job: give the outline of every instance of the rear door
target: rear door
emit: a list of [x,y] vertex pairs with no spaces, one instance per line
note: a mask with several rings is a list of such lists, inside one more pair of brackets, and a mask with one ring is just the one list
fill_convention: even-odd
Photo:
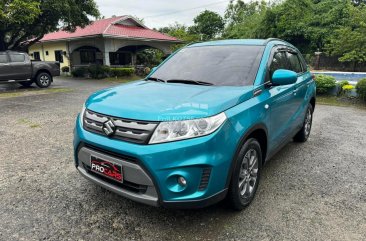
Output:
[[8,56],[6,52],[0,52],[0,81],[4,81],[9,79],[10,76],[11,78],[11,67],[8,60]]
[[10,52],[9,55],[10,63],[12,74],[12,80],[27,80],[31,78],[32,69],[31,62],[28,56],[24,53]]

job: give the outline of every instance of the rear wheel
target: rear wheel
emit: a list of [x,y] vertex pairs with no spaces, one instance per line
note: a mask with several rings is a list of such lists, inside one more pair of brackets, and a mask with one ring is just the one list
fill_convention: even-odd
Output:
[[299,132],[293,138],[295,142],[306,142],[310,135],[312,125],[313,113],[313,108],[311,104],[309,104],[307,109],[303,125]]
[[36,81],[35,81],[38,87],[42,88],[46,88],[50,86],[52,81],[52,76],[47,73],[43,72],[41,73],[39,73],[36,78]]
[[250,137],[244,144],[241,149],[236,158],[236,165],[232,175],[227,199],[230,203],[232,208],[236,210],[242,210],[251,203],[254,198],[256,191],[257,191],[262,163],[262,154],[260,145],[256,139]]
[[24,87],[29,87],[34,83],[31,81],[23,81],[25,82],[20,82],[18,83]]

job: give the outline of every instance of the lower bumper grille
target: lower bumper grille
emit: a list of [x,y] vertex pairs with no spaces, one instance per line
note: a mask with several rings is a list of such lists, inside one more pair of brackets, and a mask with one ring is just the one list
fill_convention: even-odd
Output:
[[110,179],[91,171],[91,167],[84,164],[83,165],[84,169],[88,172],[88,174],[96,177],[104,181],[113,185],[124,189],[132,192],[142,194],[146,193],[148,185],[141,185],[131,182],[125,180],[123,183],[118,182]]
[[200,184],[198,189],[201,191],[205,190],[207,188],[209,181],[211,172],[211,168],[209,166],[208,168],[204,168],[202,174]]
[[[79,146],[77,156],[77,169],[84,177],[97,184],[107,189],[132,200],[154,206],[158,206],[158,194],[153,182],[149,175],[145,171],[138,163],[132,161],[116,155],[111,155],[105,152],[102,152],[93,148],[87,147],[84,144]],[[95,157],[122,166],[123,177],[123,183],[114,180],[97,173],[91,171],[91,157]]]

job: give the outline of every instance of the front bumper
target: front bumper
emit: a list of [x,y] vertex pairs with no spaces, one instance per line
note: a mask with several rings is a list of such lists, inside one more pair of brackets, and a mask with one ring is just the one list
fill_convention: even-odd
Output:
[[[227,191],[229,171],[239,138],[228,120],[218,131],[207,136],[181,141],[151,145],[140,145],[113,139],[97,134],[89,132],[83,129],[78,118],[76,123],[74,143],[75,157],[75,164],[80,173],[89,180],[129,199],[149,205],[179,208],[186,208],[203,207],[219,201],[225,197]],[[86,169],[91,153],[107,160],[119,163],[123,168],[123,173],[127,182],[139,186],[143,186],[142,191],[138,189],[132,190],[94,175]],[[187,180],[187,184],[184,188],[177,183],[178,176],[182,176]]]

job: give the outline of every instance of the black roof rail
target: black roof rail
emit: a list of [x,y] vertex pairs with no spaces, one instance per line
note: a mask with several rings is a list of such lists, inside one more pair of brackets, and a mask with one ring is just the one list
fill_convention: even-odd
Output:
[[276,38],[269,38],[264,42],[264,46],[265,45],[272,41],[279,41],[289,44],[291,46],[296,47],[294,45],[284,40]]
[[263,43],[266,44],[267,44],[272,41],[279,41],[286,42],[286,41],[276,38],[270,38],[266,39],[267,40]]

